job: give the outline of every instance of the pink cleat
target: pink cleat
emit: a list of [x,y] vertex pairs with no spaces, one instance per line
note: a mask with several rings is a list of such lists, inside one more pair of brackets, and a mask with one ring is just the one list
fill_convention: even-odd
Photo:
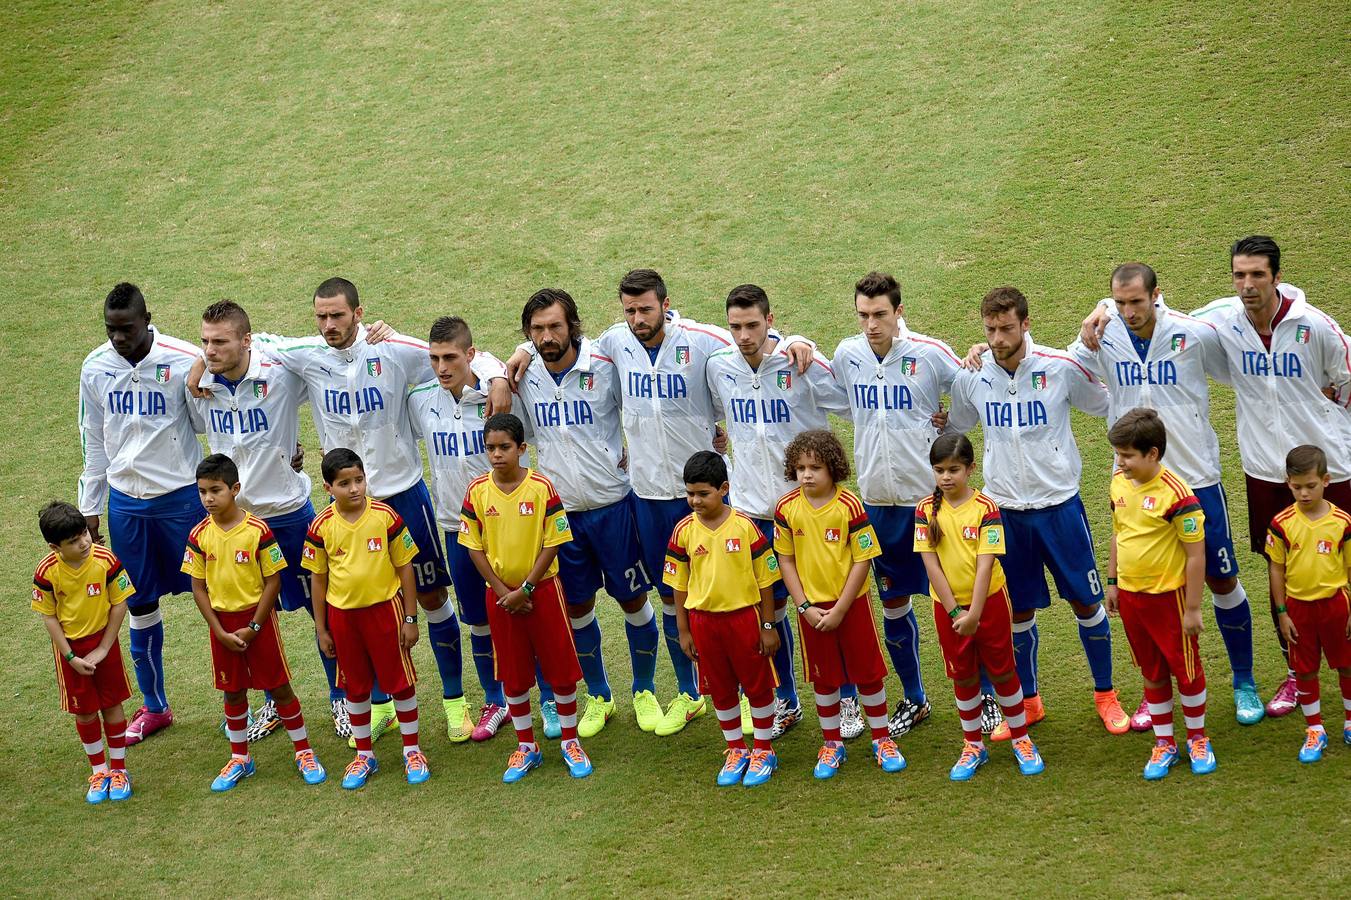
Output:
[[1283,716],[1293,711],[1297,705],[1296,681],[1293,675],[1288,675],[1276,692],[1272,699],[1266,704],[1266,712],[1268,716],[1275,717]]
[[152,712],[142,705],[133,716],[126,729],[126,744],[130,746],[141,742],[151,735],[172,725],[174,721],[172,710],[167,708],[161,712]]
[[1130,723],[1131,730],[1137,732],[1145,732],[1152,730],[1152,717],[1148,709],[1148,703],[1143,698],[1138,708],[1131,718]]
[[472,739],[477,742],[487,741],[494,736],[507,717],[507,711],[504,707],[493,704],[485,704],[481,709],[480,718],[471,735]]

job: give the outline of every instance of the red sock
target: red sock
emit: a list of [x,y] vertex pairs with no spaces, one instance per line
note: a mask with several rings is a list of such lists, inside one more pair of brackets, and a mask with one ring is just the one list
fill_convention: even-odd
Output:
[[873,740],[881,740],[889,737],[886,696],[883,683],[879,681],[872,684],[858,686],[858,697],[868,723]]
[[[1297,698],[1308,726],[1322,726],[1323,722],[1321,713],[1320,684],[1317,674],[1309,675],[1301,675],[1296,677],[1296,686]],[[1342,688],[1345,692],[1345,683]]]
[[1144,695],[1150,715],[1154,734],[1157,740],[1175,744],[1174,723],[1174,706],[1172,685],[1170,683],[1158,688],[1144,687]]
[[560,686],[553,686],[562,739],[564,741],[577,739],[577,699],[575,683],[567,692],[560,690]]
[[1343,699],[1346,722],[1351,722],[1351,676],[1339,675],[1339,684]]
[[278,704],[276,708],[279,717],[293,742],[294,750],[298,752],[311,749],[308,739],[307,732],[298,698],[293,698],[289,704]]
[[816,693],[816,707],[824,741],[841,743],[840,720],[841,715],[839,690],[837,689],[829,694],[833,697],[833,702],[823,703],[821,693]]
[[88,722],[76,721],[76,729],[92,768],[95,772],[106,770],[107,764],[104,749],[102,729],[98,717]]
[[1179,681],[1178,688],[1188,740],[1205,737],[1206,687],[1205,675],[1201,672],[1192,683],[1184,684]]
[[738,695],[732,694],[719,696],[711,699],[724,739],[729,749],[734,750],[747,750],[741,726],[740,705]]
[[517,738],[519,744],[535,746],[535,739],[531,706],[528,693],[523,692],[519,697],[506,696],[507,706]]
[[241,759],[249,757],[249,749],[246,734],[249,708],[247,703],[239,704],[232,704],[227,702],[223,705],[226,721],[226,736],[229,741],[232,754]]
[[771,690],[753,697],[748,696],[748,700],[752,709],[753,733],[753,749],[758,750],[772,750],[772,744],[771,739],[774,722],[775,697]]
[[1009,727],[1012,740],[1019,740],[1028,735],[1027,720],[1023,691],[1017,675],[1013,674],[1006,681],[994,683],[996,699],[1000,706],[1006,722]]
[[982,733],[980,728],[982,707],[982,699],[979,684],[968,685],[964,686],[954,682],[953,688],[965,741],[976,744],[982,744]]
[[372,725],[372,709],[369,694],[359,699],[355,698],[349,694],[345,701],[358,755],[373,756]]
[[112,770],[125,770],[126,739],[125,738],[127,723],[125,719],[115,723],[104,721],[104,728],[108,749],[109,765]]
[[399,723],[403,747],[406,752],[419,750],[419,719],[415,691],[412,687],[401,694],[393,696],[397,719]]

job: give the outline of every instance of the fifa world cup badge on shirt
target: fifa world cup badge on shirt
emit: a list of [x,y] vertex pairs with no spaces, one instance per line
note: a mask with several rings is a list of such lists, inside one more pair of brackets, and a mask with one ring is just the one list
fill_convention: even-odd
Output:
[[998,529],[991,528],[987,532],[987,544],[994,546],[1000,543],[999,533]]
[[690,348],[687,346],[677,346],[675,353],[675,360],[677,365],[688,365],[690,361]]
[[556,531],[559,533],[563,533],[569,530],[569,523],[566,516],[562,516],[557,520],[556,527]]
[[1305,325],[1298,325],[1296,331],[1296,344],[1305,344],[1309,343],[1310,333],[1309,327]]
[[913,376],[917,374],[917,360],[913,357],[906,356],[902,358],[900,366],[902,374],[909,376]]
[[861,550],[865,550],[869,549],[874,545],[871,537],[866,531],[858,537],[858,545]]
[[738,552],[741,550],[741,543],[740,538],[732,537],[734,538],[728,538],[725,543],[725,551],[729,553]]
[[381,538],[377,537],[368,539],[367,546],[369,552],[380,552],[383,548],[383,542]]
[[266,381],[256,381],[253,386],[253,394],[255,398],[260,399],[266,398],[268,391],[268,386]]
[[835,528],[826,528],[824,531],[824,538],[826,542],[840,542],[840,530]]
[[776,572],[779,570],[779,566],[776,555],[771,552],[768,556],[766,564],[767,569],[771,572]]
[[1032,378],[1032,386],[1034,390],[1039,391],[1045,390],[1047,386],[1047,377],[1046,372],[1042,371],[1033,373]]
[[170,380],[171,374],[171,369],[170,365],[164,364],[156,364],[155,379],[157,383],[166,383]]
[[780,390],[787,390],[791,388],[792,379],[790,371],[782,370],[777,373],[777,385]]
[[380,375],[382,370],[380,357],[368,358],[366,364],[368,375],[372,377],[376,377]]
[[282,552],[279,546],[275,544],[269,549],[269,558],[272,563],[281,563],[283,560]]
[[1183,534],[1195,534],[1198,530],[1198,523],[1195,516],[1186,516],[1183,520]]
[[1171,339],[1171,347],[1172,351],[1177,352],[1182,351],[1186,345],[1186,337],[1182,334],[1174,334]]
[[533,501],[524,501],[518,504],[518,511],[520,516],[533,516],[535,512],[535,506]]

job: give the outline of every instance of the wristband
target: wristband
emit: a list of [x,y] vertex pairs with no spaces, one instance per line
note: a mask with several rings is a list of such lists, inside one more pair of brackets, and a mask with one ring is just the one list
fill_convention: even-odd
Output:
[[536,588],[538,586],[528,581],[526,581],[521,584],[520,589],[526,597],[531,597]]
[[775,622],[766,621],[762,623],[761,628],[765,631],[771,631],[775,630]]
[[72,649],[64,654],[64,659],[68,662],[74,659],[76,655]]
[[1281,605],[1276,607],[1275,611],[1278,615],[1283,614],[1288,614],[1288,610],[1286,605]]
[[404,624],[417,624],[418,618],[416,614],[411,615],[404,615]]
[[962,613],[962,607],[958,605],[948,612],[949,617],[954,620]]
[[1108,576],[1105,583],[1109,586],[1114,586],[1118,585],[1118,580],[1116,577],[1112,577]]
[[248,624],[248,628],[255,633],[261,632],[262,625],[252,620]]
[[809,601],[805,601],[797,607],[797,611],[801,614],[805,614],[805,611],[812,605]]

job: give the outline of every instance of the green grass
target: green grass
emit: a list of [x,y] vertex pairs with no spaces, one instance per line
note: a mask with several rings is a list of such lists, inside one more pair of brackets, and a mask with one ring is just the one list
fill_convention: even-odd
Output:
[[[332,4],[10,3],[0,41],[0,253],[7,402],[3,417],[0,644],[9,702],[0,748],[10,767],[0,782],[0,881],[15,893],[414,893],[743,894],[752,890],[962,893],[1274,895],[1313,885],[1335,897],[1351,888],[1338,838],[1347,828],[1349,753],[1336,745],[1318,768],[1297,765],[1298,717],[1242,730],[1233,723],[1225,659],[1209,613],[1203,640],[1220,772],[1202,782],[1181,771],[1159,786],[1139,780],[1147,738],[1107,738],[1090,710],[1086,669],[1068,610],[1060,604],[1043,617],[1042,685],[1051,717],[1035,733],[1049,764],[1044,778],[1019,779],[1004,747],[971,786],[945,781],[960,735],[926,612],[925,666],[936,718],[902,743],[911,768],[893,779],[870,769],[861,746],[835,784],[814,784],[808,774],[818,740],[811,720],[781,743],[782,772],[764,792],[714,791],[719,737],[707,719],[669,741],[638,734],[623,703],[618,720],[589,744],[597,774],[579,785],[563,777],[554,749],[545,769],[510,791],[497,783],[509,741],[458,748],[428,734],[433,782],[413,791],[389,770],[358,796],[300,785],[281,737],[259,747],[260,775],[226,798],[206,791],[225,755],[204,655],[206,635],[188,597],[167,600],[169,689],[180,723],[130,755],[138,797],[123,808],[85,809],[79,790],[85,768],[69,717],[57,711],[45,634],[26,602],[31,571],[43,551],[33,513],[49,497],[73,498],[80,462],[74,422],[77,365],[103,339],[98,304],[115,280],[138,281],[164,331],[193,340],[201,308],[223,295],[246,303],[260,329],[307,334],[310,291],[335,272],[355,280],[371,312],[419,335],[435,313],[465,313],[482,345],[506,353],[524,297],[546,283],[577,295],[592,333],[619,316],[613,286],[628,267],[655,265],[684,313],[717,322],[726,289],[745,280],[766,286],[784,327],[812,335],[828,350],[852,329],[851,282],[875,266],[903,279],[910,325],[962,348],[980,337],[975,300],[995,283],[1014,282],[1031,296],[1037,339],[1061,346],[1120,260],[1154,262],[1172,305],[1186,310],[1229,291],[1225,246],[1241,233],[1271,232],[1286,250],[1285,276],[1347,324],[1347,9],[1344,4],[855,2],[512,5],[392,3],[366,13]],[[284,622],[321,759],[338,770],[348,755],[324,729],[321,681],[302,616]],[[1081,421],[1085,497],[1101,542],[1108,459],[1100,422]],[[1235,523],[1245,521],[1228,393],[1214,402]],[[627,665],[619,611],[601,605],[613,682],[623,687]],[[444,728],[426,643],[418,649],[427,732]],[[1268,623],[1255,622],[1260,682],[1269,690],[1280,670]],[[1140,685],[1117,629],[1118,682],[1129,704]],[[1262,609],[1266,579],[1246,552],[1244,581]],[[662,662],[659,692],[669,698],[673,680]]]

